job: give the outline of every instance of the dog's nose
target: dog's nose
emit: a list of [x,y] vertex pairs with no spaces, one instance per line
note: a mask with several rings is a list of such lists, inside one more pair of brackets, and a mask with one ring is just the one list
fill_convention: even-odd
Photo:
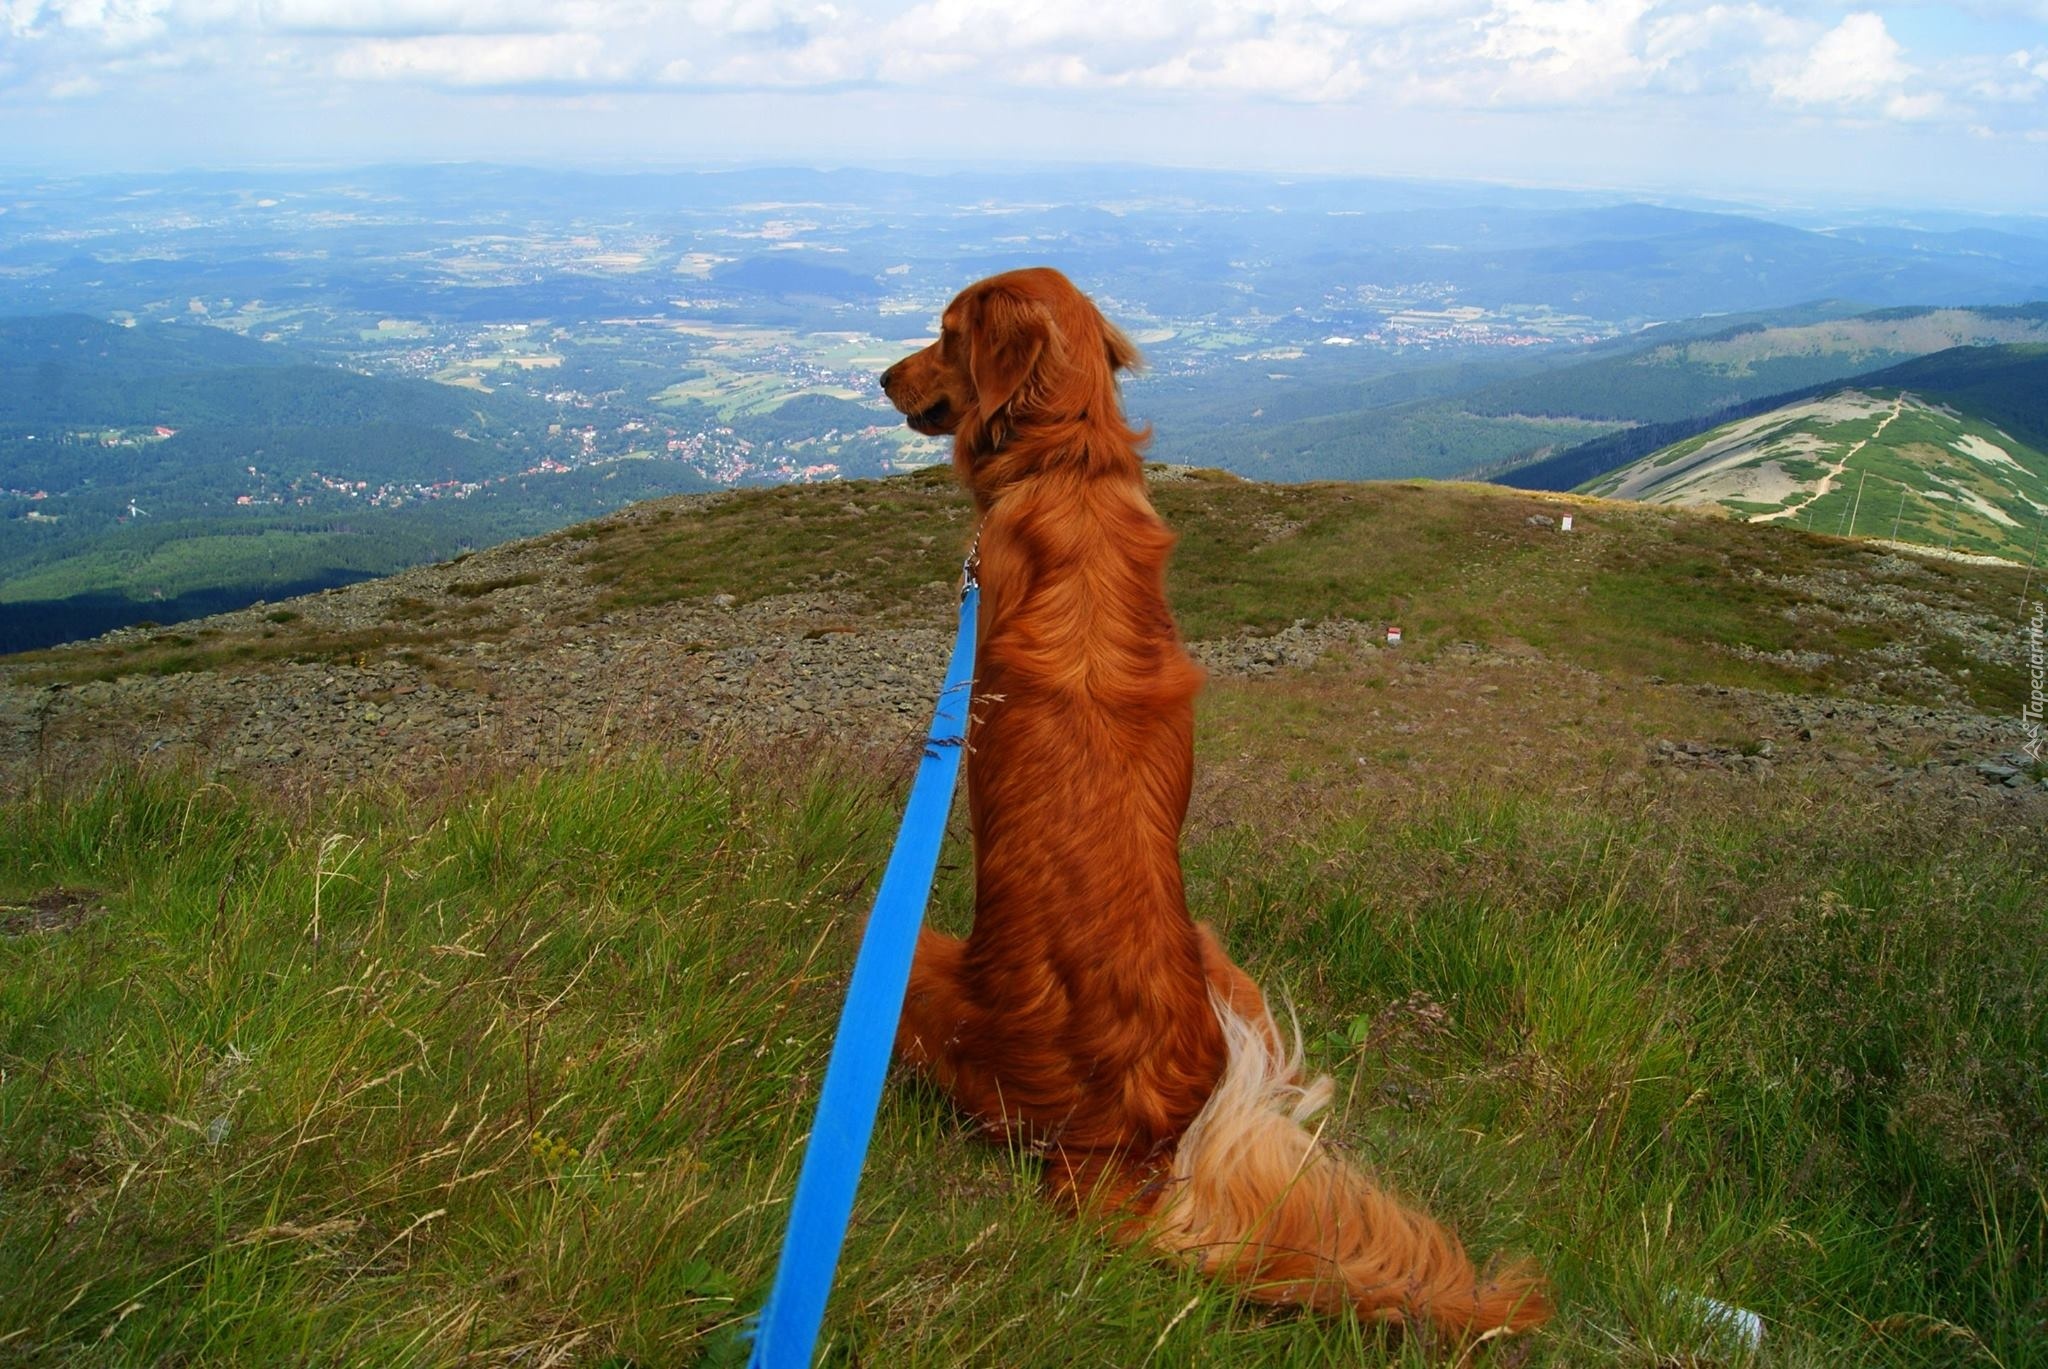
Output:
[[888,389],[896,367],[892,365],[881,373],[878,379],[879,386],[885,393]]

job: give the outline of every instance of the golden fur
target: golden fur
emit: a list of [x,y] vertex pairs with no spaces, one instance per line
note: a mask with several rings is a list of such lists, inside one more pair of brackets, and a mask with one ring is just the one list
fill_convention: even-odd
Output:
[[980,631],[968,769],[977,899],[968,938],[922,933],[896,1049],[994,1132],[1027,1138],[1048,1156],[1048,1179],[1062,1196],[1118,1214],[1122,1236],[1182,1254],[1266,1300],[1399,1322],[1424,1321],[1460,1337],[1533,1326],[1549,1315],[1540,1279],[1519,1266],[1482,1279],[1454,1237],[1424,1215],[1402,1206],[1303,1127],[1331,1096],[1327,1077],[1304,1082],[1298,1045],[1290,1051],[1256,986],[1185,907],[1178,847],[1192,780],[1192,702],[1203,675],[1184,651],[1165,599],[1164,568],[1173,539],[1147,498],[1137,434],[1123,420],[1116,373],[1139,362],[1135,347],[1059,272],[1038,267],[973,284],[946,308],[938,341],[887,370],[882,389],[918,432],[953,435],[955,470],[979,505]]

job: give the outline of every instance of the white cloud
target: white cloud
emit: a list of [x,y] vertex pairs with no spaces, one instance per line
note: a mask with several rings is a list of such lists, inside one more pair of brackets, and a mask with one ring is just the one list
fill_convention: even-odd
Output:
[[1320,102],[1348,99],[1364,85],[1352,26],[1378,30],[1415,12],[1415,6],[1347,0],[1129,0],[1122,4],[1090,0],[1052,0],[1028,7],[1005,0],[926,0],[898,15],[879,32],[870,70],[879,79],[905,82],[972,70],[980,79],[1011,86],[1227,93]]
[[1970,101],[2009,99],[2015,94],[1984,74],[1984,58],[1955,58],[1924,68],[1907,61],[1905,49],[1890,32],[1881,16],[1867,12],[1852,13],[1817,39],[1796,62],[1759,63],[1764,82],[1776,101],[1808,112],[1829,112],[1848,117],[1878,117],[1907,124],[1953,119],[1964,129],[1990,128]]
[[1086,0],[1051,0],[1028,6],[993,0],[927,0],[902,13],[889,27],[892,41],[944,48],[967,48],[990,53],[1083,47],[1110,49],[1165,40],[1222,36],[1243,28],[1255,7],[1204,3],[1176,5],[1155,0],[1133,0],[1124,4],[1107,4]]
[[[738,87],[794,89],[825,87],[865,79],[870,68],[862,53],[845,43],[829,38],[803,40],[788,46],[758,46],[740,49],[702,67],[692,83],[701,88]],[[678,71],[676,64],[671,64],[670,72]],[[686,79],[672,74],[670,80]]]
[[1887,117],[1903,122],[1920,122],[1940,117],[1948,112],[1947,100],[1939,91],[1924,91],[1912,93],[1901,91],[1887,98],[1882,108]]
[[1878,14],[1864,12],[1849,15],[1816,42],[1797,68],[1771,81],[1772,93],[1783,101],[1798,105],[1862,106],[1884,98],[1913,73],[1902,59],[1903,51]]
[[807,34],[833,26],[843,16],[838,8],[830,3],[810,3],[806,0],[691,0],[687,7],[691,21],[709,32],[733,36],[770,36],[795,32]]
[[1765,74],[1775,59],[1810,42],[1814,27],[1777,9],[1755,3],[1739,5],[1711,4],[1699,9],[1666,11],[1646,24],[1645,58],[1657,73],[1660,88],[1683,94],[1744,89],[1769,84]]
[[1144,95],[1151,102],[1208,96],[1296,104],[1365,103],[1468,110],[1586,110],[1625,116],[1652,108],[1791,109],[1815,119],[1971,123],[2016,137],[2024,107],[2048,94],[2048,46],[1935,60],[1908,52],[1877,12],[1825,11],[1800,0],[1196,0],[427,0],[0,0],[14,89],[89,101],[95,79],[112,91],[149,75],[149,95],[181,93],[168,71],[229,73],[245,89],[271,81],[282,99],[318,81],[490,92],[787,90],[892,87],[922,91]]
[[1300,8],[1328,22],[1352,29],[1368,31],[1420,25],[1456,23],[1484,13],[1490,6],[1483,0],[1307,0]]
[[9,31],[18,37],[54,32],[85,38],[115,49],[129,48],[161,39],[170,30],[167,17],[174,0],[17,0],[0,13],[4,13]]
[[1642,86],[1651,69],[1641,54],[1642,20],[1651,7],[1649,0],[1497,0],[1493,12],[1479,23],[1481,39],[1473,55],[1493,68],[1491,86],[1495,98],[1570,104]]
[[1356,60],[1344,60],[1326,44],[1287,39],[1246,41],[1187,52],[1132,74],[1129,83],[1154,90],[1176,90],[1273,96],[1317,102],[1341,101],[1358,93],[1365,81]]
[[245,27],[283,34],[398,37],[458,33],[518,33],[545,32],[567,27],[569,6],[524,0],[262,0],[234,6],[233,19]]
[[442,34],[429,37],[371,40],[349,45],[334,58],[334,72],[345,79],[367,81],[417,81],[452,87],[500,88],[509,86],[588,85],[628,80],[634,75],[628,64],[608,54],[601,40],[591,34],[483,35]]

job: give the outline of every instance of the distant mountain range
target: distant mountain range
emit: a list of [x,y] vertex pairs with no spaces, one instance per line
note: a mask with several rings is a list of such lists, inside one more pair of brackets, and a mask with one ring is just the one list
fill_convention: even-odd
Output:
[[[1526,358],[1464,360],[1345,381],[1329,379],[1298,386],[1247,415],[1241,390],[1206,394],[1197,383],[1137,387],[1132,406],[1159,426],[1169,459],[1226,468],[1267,480],[1368,479],[1471,474],[1513,487],[1564,490],[1730,418],[1777,405],[1782,396],[1861,375],[1941,349],[2048,340],[2048,303],[1967,308],[1923,308],[1862,311],[1840,301],[1819,303],[1743,317],[1685,320],[1584,348],[1572,362]],[[1978,388],[1987,396],[1999,391],[2006,379],[1985,374]]]
[[[1779,308],[1822,297],[1860,301],[1864,308],[1939,300],[2011,302],[2048,295],[2048,233],[2032,218],[1957,219],[1934,227],[1780,222],[1731,206],[1616,203],[1593,193],[1351,177],[1274,176],[1123,166],[928,175],[792,168],[622,176],[484,165],[7,180],[9,232],[0,235],[0,312],[119,309],[190,296],[260,298],[271,308],[317,301],[377,313],[479,320],[590,321],[663,309],[676,284],[658,251],[639,267],[593,269],[574,256],[505,274],[436,267],[452,243],[499,242],[538,229],[625,239],[636,251],[712,249],[727,261],[702,286],[738,318],[846,326],[818,301],[857,308],[873,303],[888,271],[920,289],[948,293],[978,276],[1028,263],[1055,264],[1091,289],[1155,316],[1202,316],[1245,306],[1276,315],[1399,283],[1481,307],[1539,306],[1571,315],[1641,321]],[[730,231],[766,214],[779,237]],[[168,253],[153,225],[180,225]]]
[[1465,398],[1478,413],[1558,415],[1652,423],[1712,412],[1744,402],[1860,374],[1950,348],[2048,341],[2048,302],[2005,307],[1891,309],[1809,320],[1759,318],[1701,336],[1664,340],[1662,328],[1643,331],[1628,350],[1523,379],[1492,385]]

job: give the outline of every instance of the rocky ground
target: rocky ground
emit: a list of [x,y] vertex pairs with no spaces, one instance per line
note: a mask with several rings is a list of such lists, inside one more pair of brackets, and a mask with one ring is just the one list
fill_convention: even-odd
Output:
[[1739,747],[1660,737],[1650,749],[1652,764],[1770,776],[1788,757],[1836,771],[1843,780],[1883,788],[1904,782],[1936,784],[1955,791],[1995,790],[1997,798],[2048,796],[2048,780],[2034,779],[2032,760],[2022,749],[2015,722],[1962,711],[1738,691],[1709,691],[1738,697],[1760,724],[1757,740]]
[[[591,613],[597,598],[576,560],[586,544],[573,537],[520,542],[383,579],[177,625],[126,629],[27,664],[0,662],[0,789],[16,793],[38,778],[61,778],[140,759],[192,764],[205,773],[343,782],[462,766],[554,760],[602,744],[686,744],[731,733],[770,738],[827,731],[885,743],[910,739],[926,726],[953,637],[955,588],[933,581],[908,604],[877,605],[853,589],[740,601],[724,592],[642,610]],[[198,650],[285,635],[373,633],[452,599],[464,609],[461,631],[421,649],[372,649],[315,659],[78,680],[67,662],[87,651],[188,641]],[[1273,635],[1192,644],[1215,676],[1250,676],[1312,665],[1334,646],[1360,644],[1368,629],[1357,623],[1301,623]]]
[[[377,778],[411,781],[448,771],[558,760],[600,746],[688,746],[713,738],[849,738],[886,748],[909,744],[927,722],[953,634],[955,587],[940,579],[878,603],[851,580],[808,592],[747,599],[721,591],[646,608],[608,608],[580,558],[588,542],[571,534],[517,543],[380,580],[165,629],[135,628],[29,660],[0,662],[0,793],[88,776],[107,766],[152,761],[296,788]],[[1510,655],[1471,642],[1386,647],[1383,624],[1331,620],[1190,643],[1212,678],[1212,700],[1285,684],[1274,697],[1356,694],[1373,705],[1347,714],[1335,750],[1366,750],[1374,734],[1399,744],[1402,768],[1454,772],[1490,746],[1527,764],[1555,764],[1598,739],[1603,755],[1631,777],[1720,773],[1763,781],[1795,769],[1858,785],[1938,789],[1980,801],[2048,802],[2016,719],[1987,718],[1930,689],[1938,707],[1612,679],[1522,650]],[[1814,612],[1879,613],[1894,607],[1834,584],[1813,585]],[[639,506],[614,517],[630,521],[716,504],[717,494]],[[201,668],[163,668],[163,652],[210,653]],[[1895,608],[1908,617],[1925,609],[1904,599]],[[242,663],[241,650],[273,654]]]

